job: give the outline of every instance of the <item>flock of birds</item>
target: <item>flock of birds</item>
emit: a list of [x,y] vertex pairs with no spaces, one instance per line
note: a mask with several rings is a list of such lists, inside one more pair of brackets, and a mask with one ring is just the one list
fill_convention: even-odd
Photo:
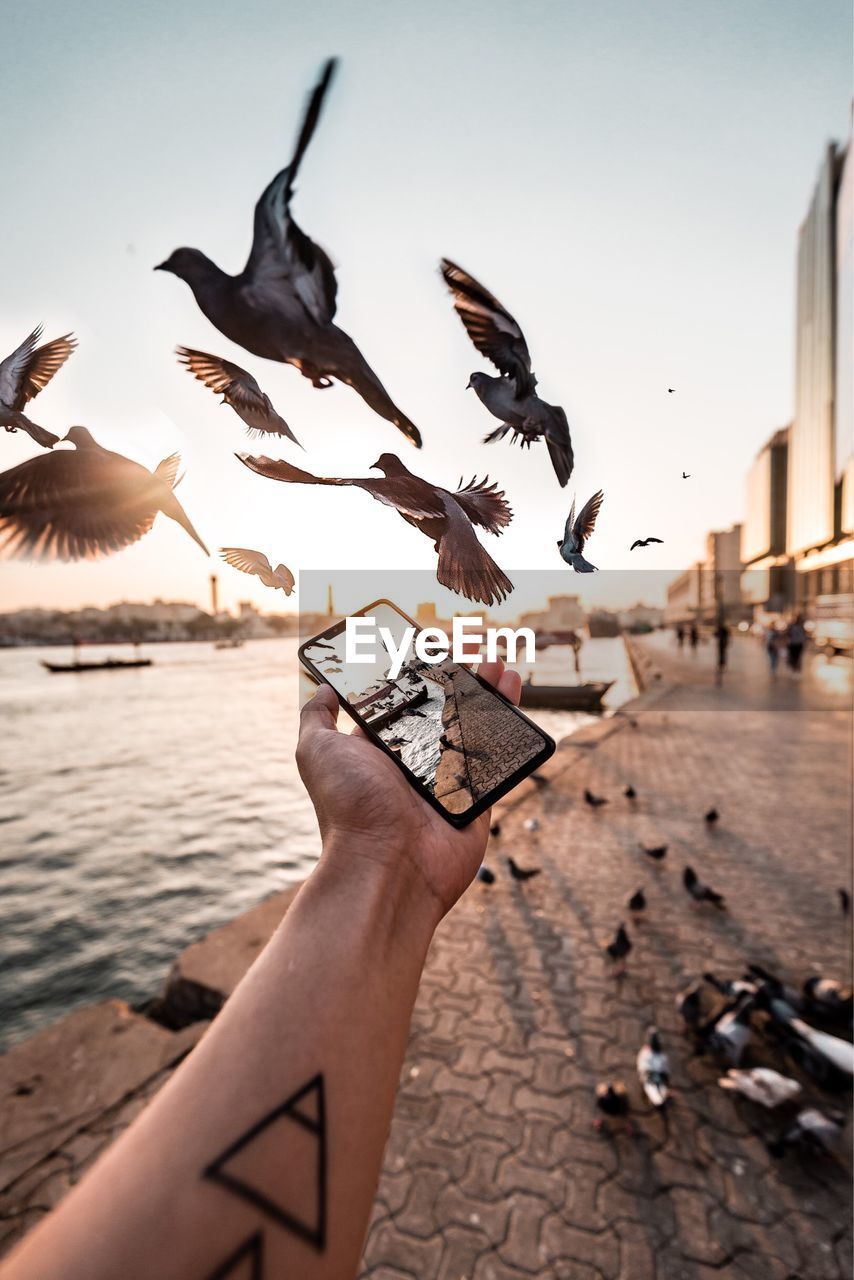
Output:
[[[252,248],[242,272],[230,276],[198,249],[180,247],[156,268],[187,282],[201,311],[220,333],[254,356],[295,366],[318,389],[343,381],[417,448],[422,436],[412,421],[398,408],[352,338],[335,324],[337,285],[332,259],[296,223],[290,210],[295,180],[316,128],[337,62],[329,59],[309,97],[290,163],[273,178],[256,204]],[[74,425],[62,439],[75,448],[53,450],[60,439],[23,412],[63,365],[77,345],[71,333],[41,345],[38,327],[0,365],[0,427],[25,432],[45,451],[0,474],[0,547],[7,555],[69,560],[100,557],[121,550],[149,532],[159,511],[173,519],[209,554],[174,493],[178,477],[179,456],[168,457],[152,472],[120,454],[103,448],[86,428]],[[383,478],[320,477],[280,459],[237,453],[241,462],[258,474],[285,483],[358,487],[432,539],[438,558],[437,581],[468,599],[490,605],[503,601],[514,585],[477,540],[476,527],[498,536],[513,518],[503,491],[485,478],[450,491],[414,475],[395,454],[384,453],[374,465]],[[443,258],[439,267],[457,313],[476,350],[498,370],[497,376],[474,371],[468,384],[499,425],[484,438],[488,444],[508,435],[524,449],[544,440],[559,486],[566,486],[573,472],[574,456],[566,413],[540,396],[526,339],[515,318],[490,291],[454,262]],[[238,415],[250,434],[303,446],[251,373],[221,356],[178,346],[179,362]],[[579,573],[596,568],[584,555],[604,496],[600,489],[575,516],[575,502],[558,545],[564,561]],[[246,548],[222,548],[221,555],[231,565],[290,595],[295,577],[283,564],[274,569],[266,555]],[[662,540],[636,539],[631,550]]]
[[[778,1069],[788,1058],[816,1087],[829,1092],[850,1091],[854,1068],[854,1046],[851,1042],[854,995],[851,988],[823,975],[808,975],[800,988],[791,987],[758,964],[750,963],[741,977],[723,977],[708,971],[677,995],[674,1002],[696,1053],[709,1053],[726,1071],[718,1080],[719,1086],[785,1118],[765,1140],[770,1153],[779,1157],[791,1146],[834,1157],[844,1151],[845,1112],[806,1100],[801,1082]],[[664,1108],[670,1096],[670,1060],[657,1027],[651,1024],[637,1053],[636,1068],[642,1091],[655,1109]],[[595,1087],[596,1127],[632,1131],[630,1094],[622,1079],[601,1080]],[[690,864],[682,870],[682,884],[695,909],[727,910],[723,895],[702,881]],[[625,920],[619,923],[612,937],[601,945],[615,979],[624,976],[634,944]],[[625,900],[635,937],[639,938],[648,900],[642,885]],[[542,873],[542,867],[522,867],[511,855],[505,858],[511,880],[522,886]],[[641,853],[659,868],[668,855],[668,845],[639,844]],[[584,789],[583,802],[595,812],[607,806],[609,799]],[[496,874],[484,864],[476,877],[485,884],[495,884]],[[721,818],[715,806],[704,813],[704,824],[713,829]],[[839,889],[839,903],[843,916],[850,913],[850,897],[846,889]],[[629,783],[622,792],[631,807],[637,799],[637,790]],[[535,833],[541,823],[533,816],[523,823],[525,832]],[[742,1060],[749,1052],[760,1064],[742,1067]],[[541,788],[549,785],[547,777],[535,773],[534,780]],[[490,836],[501,838],[501,823],[492,823]]]

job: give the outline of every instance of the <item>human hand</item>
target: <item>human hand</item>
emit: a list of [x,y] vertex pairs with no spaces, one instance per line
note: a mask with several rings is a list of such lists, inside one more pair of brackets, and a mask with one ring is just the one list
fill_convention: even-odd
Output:
[[[488,811],[461,830],[452,826],[416,792],[393,761],[358,728],[348,735],[337,730],[338,701],[330,686],[322,685],[302,710],[296,757],[299,771],[315,807],[324,844],[323,863],[343,873],[376,874],[391,884],[415,881],[415,888],[428,891],[438,921],[468,886],[482,861],[489,832],[490,816]],[[477,673],[517,706],[521,689],[521,678],[500,661],[480,663]]]

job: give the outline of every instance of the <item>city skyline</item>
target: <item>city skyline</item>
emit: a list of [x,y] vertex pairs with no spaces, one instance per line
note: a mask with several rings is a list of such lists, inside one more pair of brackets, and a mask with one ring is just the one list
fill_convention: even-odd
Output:
[[[648,8],[543,4],[536,25],[517,41],[510,5],[489,9],[496,44],[484,59],[472,25],[412,12],[400,29],[369,33],[357,16],[328,5],[278,42],[285,19],[261,2],[217,24],[201,24],[195,4],[179,16],[162,6],[120,15],[93,5],[90,40],[73,41],[74,15],[48,3],[12,15],[18,48],[32,48],[39,23],[40,62],[16,62],[8,86],[14,119],[10,182],[28,193],[27,217],[15,201],[3,210],[6,304],[0,330],[4,355],[40,320],[48,338],[74,328],[81,347],[34,406],[33,418],[57,432],[84,421],[102,442],[152,466],[178,447],[187,471],[180,498],[209,543],[255,546],[296,571],[338,566],[429,570],[432,553],[415,534],[353,493],[297,491],[241,472],[233,451],[279,452],[247,440],[236,417],[177,367],[172,348],[180,342],[235,359],[254,374],[309,450],[312,471],[359,475],[386,449],[439,484],[484,471],[505,488],[517,516],[501,540],[484,540],[503,568],[549,568],[573,492],[607,491],[592,559],[610,570],[634,568],[629,542],[653,532],[665,546],[643,551],[645,568],[672,573],[702,557],[706,534],[743,518],[745,475],[762,443],[794,414],[795,252],[828,139],[846,140],[850,97],[848,6],[828,3],[819,16],[800,3],[719,6],[713,16],[660,0]],[[239,352],[203,320],[185,287],[150,270],[179,243],[198,245],[230,271],[239,268],[248,246],[253,201],[288,154],[305,93],[328,53],[341,54],[341,72],[300,180],[295,216],[339,264],[341,318],[426,439],[418,455],[343,387],[320,395],[291,371]],[[492,424],[464,383],[481,362],[464,336],[435,272],[442,253],[451,254],[492,288],[522,322],[545,397],[566,406],[578,462],[568,490],[557,489],[545,456],[479,443]],[[0,607],[100,605],[128,596],[188,599],[207,607],[209,574],[217,571],[224,606],[247,598],[266,611],[288,612],[261,585],[204,556],[163,519],[140,544],[106,561],[74,566],[0,565]],[[2,433],[3,467],[33,455],[31,442]],[[449,28],[468,75],[449,81],[444,68]],[[48,230],[57,189],[63,190],[63,238]],[[512,72],[513,93],[504,101],[489,90]],[[508,201],[504,173],[512,154],[518,184]],[[240,92],[219,92],[227,72]],[[225,176],[219,170],[221,145],[230,155]],[[41,164],[30,173],[37,138]]]

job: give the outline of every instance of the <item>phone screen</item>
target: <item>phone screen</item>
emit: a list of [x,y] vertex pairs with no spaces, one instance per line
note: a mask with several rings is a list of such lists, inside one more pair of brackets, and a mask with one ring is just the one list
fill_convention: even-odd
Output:
[[[302,645],[299,656],[308,669],[332,686],[343,706],[397,762],[413,785],[455,825],[465,825],[542,763],[555,751],[552,739],[478,677],[449,658],[430,664],[419,659],[412,644],[401,656],[406,630],[416,624],[389,602],[379,602],[351,616],[363,618],[359,648],[371,661],[347,661],[345,622]],[[379,628],[385,628],[392,641],[389,646]]]

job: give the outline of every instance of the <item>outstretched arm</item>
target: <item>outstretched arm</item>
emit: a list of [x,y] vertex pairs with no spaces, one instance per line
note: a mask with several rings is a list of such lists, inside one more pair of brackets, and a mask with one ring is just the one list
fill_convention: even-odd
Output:
[[[332,690],[321,688],[303,712],[297,760],[319,818],[323,855],[274,936],[198,1046],[134,1124],[0,1270],[6,1280],[269,1280],[278,1275],[306,1280],[350,1280],[356,1271],[382,1156],[421,968],[435,926],[470,881],[484,854],[489,816],[456,831],[415,794],[392,762],[360,733],[338,734]],[[496,664],[482,664],[481,673],[518,701],[519,677]]]

